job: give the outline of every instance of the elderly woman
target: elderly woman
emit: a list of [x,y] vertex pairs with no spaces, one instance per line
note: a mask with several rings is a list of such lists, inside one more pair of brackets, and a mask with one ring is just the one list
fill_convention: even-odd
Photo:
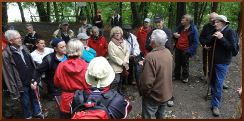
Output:
[[124,66],[127,71],[129,68],[128,64],[129,62],[129,54],[130,56],[129,50],[126,44],[126,41],[122,38],[123,32],[121,28],[117,26],[111,29],[113,30],[110,31],[110,35],[111,41],[109,42],[108,53],[109,58],[109,62],[113,69],[115,73],[115,78],[112,83],[111,85],[111,89],[112,89],[119,92],[119,93],[123,93],[121,91],[122,86],[121,81],[121,75]]
[[54,74],[59,63],[65,61],[67,58],[65,54],[66,52],[66,46],[65,41],[59,38],[55,38],[52,42],[51,44],[54,49],[54,52],[47,55],[43,58],[42,62],[35,70],[33,74],[33,78],[35,81],[39,79],[43,73],[44,71],[45,73],[45,79],[47,82],[47,91],[49,100],[53,101],[55,100],[54,96],[58,96],[61,95],[62,89],[57,87],[54,83],[53,79],[54,75]]
[[83,43],[84,47],[84,49],[83,54],[81,58],[85,60],[85,61],[89,63],[95,56],[96,58],[96,51],[93,49],[87,46],[87,42],[89,38],[89,36],[88,36],[84,33],[80,33],[77,35],[77,39],[81,41]]
[[63,91],[61,95],[60,108],[61,112],[60,117],[62,119],[69,119],[71,118],[70,107],[69,103],[73,100],[74,93],[73,92],[77,90],[84,90],[88,88],[89,87],[85,80],[85,75],[88,65],[83,59],[79,59],[82,57],[84,47],[81,41],[77,39],[72,39],[68,42],[67,46],[67,50],[66,51],[68,58],[67,60],[59,64],[55,73],[54,80],[55,85],[58,87],[62,88]]
[[97,56],[95,57],[97,57],[101,56],[106,57],[106,55],[108,51],[108,44],[105,37],[101,36],[99,36],[99,28],[95,26],[93,26],[92,29],[92,34],[90,38],[88,40],[88,45],[86,45],[92,48],[97,52]]

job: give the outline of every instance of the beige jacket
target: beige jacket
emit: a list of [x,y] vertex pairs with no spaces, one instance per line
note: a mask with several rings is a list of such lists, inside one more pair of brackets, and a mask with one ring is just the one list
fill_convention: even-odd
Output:
[[[123,50],[120,46],[115,45],[114,42],[110,41],[108,46],[108,50],[109,62],[113,69],[115,73],[122,73],[123,69],[123,65],[122,67],[123,62],[127,62],[129,64],[129,50],[126,44],[126,41],[123,41],[124,46]],[[128,64],[126,67],[126,71],[127,70],[129,69],[129,65]]]

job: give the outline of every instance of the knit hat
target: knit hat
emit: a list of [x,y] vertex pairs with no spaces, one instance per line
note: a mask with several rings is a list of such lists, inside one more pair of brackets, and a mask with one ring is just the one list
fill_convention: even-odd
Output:
[[65,41],[60,38],[54,38],[56,39],[52,40],[51,46],[54,48],[55,47],[57,47],[57,44],[62,41]]
[[78,40],[87,39],[90,37],[88,36],[84,33],[79,33],[77,36],[77,38]]
[[114,73],[113,69],[108,62],[104,57],[95,57],[95,58],[91,60],[87,69],[85,76],[86,81],[89,85],[97,87],[97,88],[109,86],[113,81],[115,77],[115,71]]
[[218,20],[226,22],[227,24],[231,24],[229,23],[231,22],[227,21],[227,17],[223,15],[218,15],[212,19],[214,20],[212,21]]
[[64,18],[61,22],[61,25],[68,25],[68,21],[65,19]]
[[101,13],[101,10],[97,10],[97,13]]

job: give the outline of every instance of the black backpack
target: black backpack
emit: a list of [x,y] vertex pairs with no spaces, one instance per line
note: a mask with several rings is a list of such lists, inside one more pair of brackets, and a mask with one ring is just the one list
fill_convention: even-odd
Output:
[[[101,97],[102,91],[101,91],[97,89],[97,90],[92,91],[91,94],[88,94],[86,91],[82,90],[77,90],[74,95],[74,98],[71,104],[71,114],[72,118],[70,119],[110,119],[110,116],[107,109],[101,102]],[[88,99],[87,100],[83,97],[87,97],[88,95]]]
[[[88,110],[92,111],[100,109],[99,107],[102,107],[108,114],[108,118],[111,119],[126,119],[132,109],[132,106],[129,101],[128,101],[116,91],[110,90],[103,94],[103,92],[102,94],[103,88],[100,88],[92,87],[92,93],[90,94],[83,90],[79,90],[75,91],[74,97],[70,105],[71,109],[71,115],[73,118],[76,112],[76,114],[78,113],[85,110]],[[88,103],[91,98],[97,100],[97,102],[93,108],[86,108],[86,104]],[[92,119],[93,117],[86,116],[87,118]],[[103,106],[105,106],[106,109],[105,110]]]
[[[234,48],[236,49],[232,50],[232,56],[237,56],[239,52],[240,48],[240,41],[238,40],[240,40],[236,32],[235,33],[234,46]],[[224,34],[227,34],[225,33],[229,32],[230,28],[228,27],[227,27]],[[234,31],[233,29],[232,31]]]

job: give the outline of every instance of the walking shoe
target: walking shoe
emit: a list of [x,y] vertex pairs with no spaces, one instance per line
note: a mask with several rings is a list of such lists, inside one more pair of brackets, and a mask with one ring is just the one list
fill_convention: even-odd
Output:
[[184,81],[182,82],[187,83],[188,82],[188,78],[186,78],[182,80]]
[[173,78],[173,81],[179,81],[181,79],[179,78]]
[[218,108],[213,108],[212,112],[213,110],[213,113],[214,116],[219,116],[220,114],[220,112]]
[[47,116],[48,115],[44,113],[40,113],[40,114],[35,116],[35,118],[40,119],[45,119]]
[[173,101],[168,101],[167,103],[168,107],[172,107],[174,105]]
[[224,82],[223,83],[223,89],[228,89],[228,85]]
[[131,84],[135,86],[137,83],[135,82],[131,82]]

